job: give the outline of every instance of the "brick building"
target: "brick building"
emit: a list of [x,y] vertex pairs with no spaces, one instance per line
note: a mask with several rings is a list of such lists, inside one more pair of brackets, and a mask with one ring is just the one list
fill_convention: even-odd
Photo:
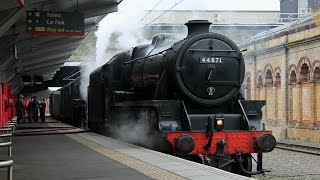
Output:
[[274,131],[278,138],[284,138],[306,140],[320,143],[320,58],[319,54],[320,50],[320,20],[320,12],[309,17],[290,24],[278,27],[266,32],[258,34],[240,45],[242,49],[248,49],[244,54],[246,65],[246,70],[245,79],[243,85],[243,91],[247,99],[265,99],[267,103],[263,110],[263,119]]

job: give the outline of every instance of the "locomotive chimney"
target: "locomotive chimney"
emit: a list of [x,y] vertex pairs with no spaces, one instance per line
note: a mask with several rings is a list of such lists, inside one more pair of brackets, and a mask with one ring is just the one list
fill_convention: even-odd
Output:
[[188,33],[187,37],[193,36],[198,34],[207,33],[209,32],[209,27],[212,23],[207,20],[191,20],[184,24],[188,27]]

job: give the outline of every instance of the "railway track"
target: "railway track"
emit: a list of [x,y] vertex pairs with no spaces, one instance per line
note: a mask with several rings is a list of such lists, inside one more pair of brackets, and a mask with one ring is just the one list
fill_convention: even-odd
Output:
[[297,152],[309,154],[320,156],[320,148],[308,146],[295,144],[279,142],[277,142],[276,148],[285,150]]

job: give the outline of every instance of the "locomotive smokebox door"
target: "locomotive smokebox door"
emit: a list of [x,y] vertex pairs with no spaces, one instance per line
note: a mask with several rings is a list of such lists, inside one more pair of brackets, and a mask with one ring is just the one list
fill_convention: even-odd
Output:
[[233,98],[235,94],[237,94],[243,81],[244,73],[244,61],[240,51],[232,41],[221,35],[213,33],[208,33],[191,37],[182,47],[178,54],[176,61],[176,76],[177,82],[182,92],[188,97],[199,104],[211,106],[223,104]]

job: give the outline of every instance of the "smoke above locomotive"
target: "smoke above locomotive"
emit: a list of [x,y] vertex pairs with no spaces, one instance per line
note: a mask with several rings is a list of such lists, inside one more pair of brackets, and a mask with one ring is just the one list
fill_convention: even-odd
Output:
[[[230,171],[249,176],[258,173],[263,173],[261,157],[258,161],[259,167],[258,171],[252,172],[250,153],[256,153],[271,152],[275,146],[275,139],[270,132],[261,127],[261,109],[266,103],[262,100],[244,100],[240,91],[245,71],[244,60],[241,52],[234,42],[222,35],[208,32],[211,23],[205,20],[192,20],[185,24],[188,28],[188,36],[178,42],[172,34],[159,34],[155,36],[150,44],[140,45],[118,54],[105,64],[91,73],[88,89],[88,122],[89,128],[96,132],[121,139],[157,150],[200,162]],[[205,159],[199,160],[200,155],[205,155]]]

